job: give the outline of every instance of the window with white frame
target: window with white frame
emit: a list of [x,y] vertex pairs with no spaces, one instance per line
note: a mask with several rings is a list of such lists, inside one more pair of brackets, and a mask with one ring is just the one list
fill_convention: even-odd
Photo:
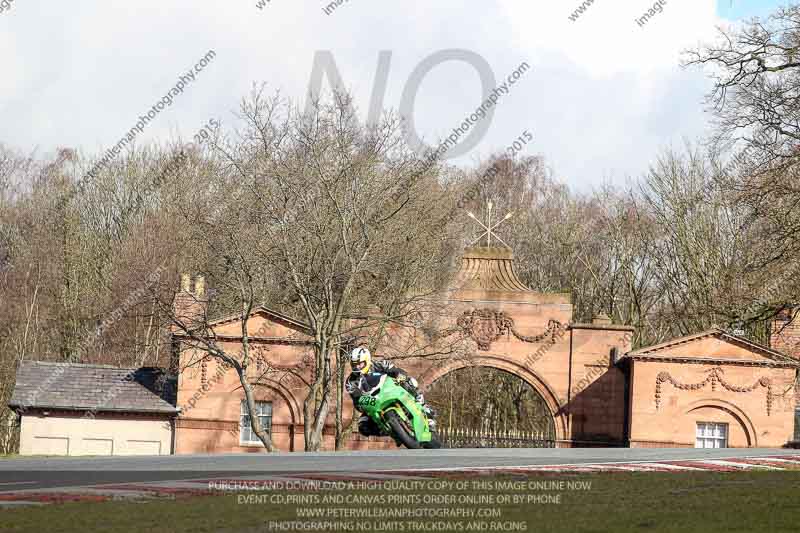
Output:
[[[240,414],[240,443],[245,444],[261,444],[261,442],[253,430],[252,431],[250,416],[248,412],[246,401],[242,400]],[[256,411],[262,429],[269,435],[271,432],[272,408],[272,402],[255,401]]]
[[727,448],[728,424],[724,423],[704,422],[698,422],[696,434],[696,448]]

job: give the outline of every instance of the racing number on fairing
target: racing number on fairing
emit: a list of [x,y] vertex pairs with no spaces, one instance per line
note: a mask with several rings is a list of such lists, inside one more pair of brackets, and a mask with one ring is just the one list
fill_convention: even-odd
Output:
[[376,403],[376,398],[371,396],[368,396],[364,395],[359,398],[359,404],[365,406],[374,406]]

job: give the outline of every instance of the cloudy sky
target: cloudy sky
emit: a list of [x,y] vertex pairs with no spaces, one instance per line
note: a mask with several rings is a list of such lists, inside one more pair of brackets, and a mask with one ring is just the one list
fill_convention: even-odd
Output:
[[[522,152],[544,155],[560,179],[581,190],[609,180],[619,183],[642,174],[661,148],[701,137],[709,125],[702,98],[710,86],[700,70],[679,68],[681,51],[713,38],[718,26],[730,25],[744,17],[766,15],[778,0],[666,0],[662,11],[642,26],[635,21],[655,3],[648,0],[595,0],[574,22],[568,17],[582,4],[581,0],[538,2],[527,0],[345,0],[327,15],[322,8],[329,3],[310,0],[270,0],[259,10],[256,0],[218,1],[190,0],[14,0],[0,15],[0,143],[25,151],[50,152],[59,146],[78,147],[90,153],[114,144],[210,50],[217,55],[145,129],[138,142],[165,141],[178,135],[189,138],[212,117],[231,127],[233,111],[254,82],[263,82],[304,104],[316,51],[329,51],[365,120],[372,95],[380,51],[391,51],[384,106],[398,109],[411,72],[429,56],[448,49],[466,50],[484,59],[499,84],[523,62],[532,66],[498,103],[482,142],[454,162],[468,164],[509,145],[527,130],[535,137]],[[419,85],[413,110],[417,131],[431,142],[449,134],[482,100],[481,80],[474,66],[462,61],[446,61],[435,66]]]

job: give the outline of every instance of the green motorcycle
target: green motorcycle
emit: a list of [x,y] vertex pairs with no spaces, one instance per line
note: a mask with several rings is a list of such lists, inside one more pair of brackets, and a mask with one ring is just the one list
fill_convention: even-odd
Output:
[[392,437],[398,444],[410,449],[429,448],[440,448],[441,445],[430,430],[428,419],[413,395],[396,383],[394,379],[384,373],[377,384],[370,390],[362,393],[358,400],[358,405],[361,411],[372,419],[384,433]]

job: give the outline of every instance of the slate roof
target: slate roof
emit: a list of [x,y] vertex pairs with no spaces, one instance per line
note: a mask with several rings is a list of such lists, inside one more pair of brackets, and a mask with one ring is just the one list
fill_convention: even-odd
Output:
[[32,361],[21,361],[17,370],[16,385],[9,406],[20,408],[45,408],[102,412],[177,413],[176,404],[177,391],[176,380],[168,376],[162,369],[146,367],[136,369],[97,365]]

